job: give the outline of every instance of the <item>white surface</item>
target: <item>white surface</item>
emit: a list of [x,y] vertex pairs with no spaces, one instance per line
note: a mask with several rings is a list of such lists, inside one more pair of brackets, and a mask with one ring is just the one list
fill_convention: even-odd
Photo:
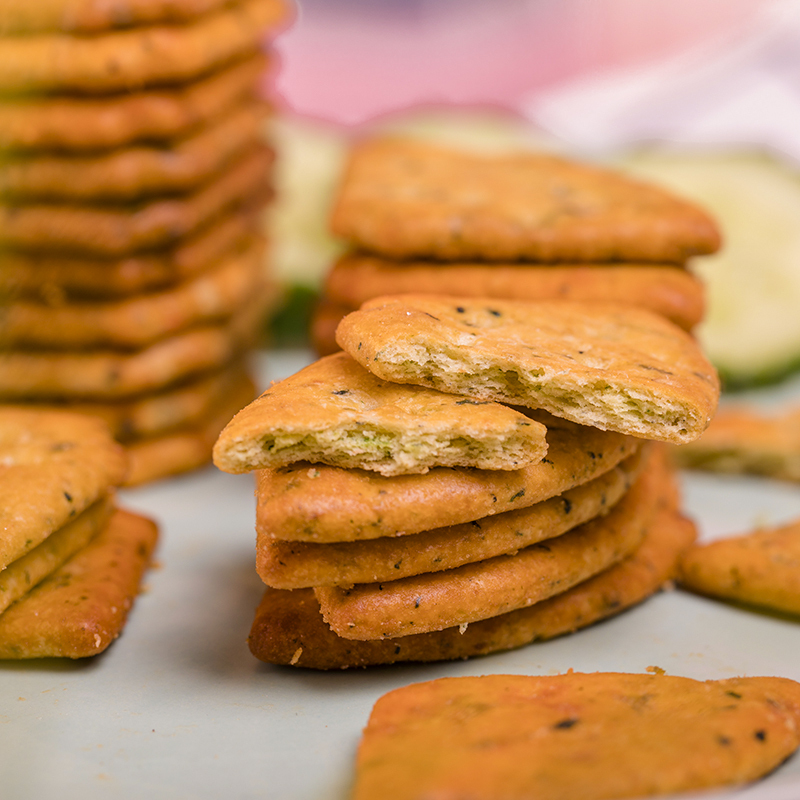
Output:
[[[358,738],[374,701],[391,688],[440,676],[494,673],[540,674],[600,670],[642,671],[655,664],[669,673],[703,679],[776,673],[800,681],[800,623],[750,612],[675,591],[662,594],[623,615],[572,636],[507,653],[463,662],[327,673],[272,667],[252,658],[245,642],[262,587],[254,569],[254,504],[251,477],[225,475],[210,468],[195,475],[122,494],[123,505],[155,517],[161,525],[160,568],[151,572],[122,637],[102,656],[83,662],[0,662],[0,796],[3,800],[83,798],[147,798],[151,800],[190,798],[266,798],[270,800],[346,800]],[[800,515],[800,491],[794,486],[761,480],[691,475],[686,478],[686,504],[706,537],[742,531],[755,522],[778,522]],[[734,797],[763,800],[796,800],[800,795],[800,758],[794,757],[769,779]],[[269,377],[279,378],[301,366],[305,353],[291,353],[269,359]],[[800,398],[800,382],[763,397]]]

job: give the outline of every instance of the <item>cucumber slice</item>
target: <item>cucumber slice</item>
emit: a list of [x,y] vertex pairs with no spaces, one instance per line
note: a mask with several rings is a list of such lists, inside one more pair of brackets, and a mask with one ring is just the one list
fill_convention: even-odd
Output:
[[714,256],[699,258],[690,265],[706,282],[708,295],[707,317],[697,333],[707,353],[720,372],[727,389],[743,388],[779,380],[800,366],[800,174],[776,158],[757,151],[713,153],[653,149],[627,154],[615,164],[634,174],[667,187],[704,206],[717,218],[723,233],[723,250]]

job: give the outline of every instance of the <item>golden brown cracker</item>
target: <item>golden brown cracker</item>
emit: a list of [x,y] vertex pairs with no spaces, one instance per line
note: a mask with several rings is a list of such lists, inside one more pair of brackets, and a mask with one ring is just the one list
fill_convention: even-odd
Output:
[[796,615],[800,615],[800,518],[784,525],[760,529],[741,535],[698,544],[686,552],[681,562],[679,580],[683,587],[698,593]]
[[281,0],[242,0],[237,4],[179,25],[166,24],[106,32],[90,36],[73,36],[58,32],[4,38],[0,54],[0,93],[18,93],[66,91],[102,93],[173,84],[194,79],[258,49],[259,43],[287,17],[287,5]]
[[713,252],[719,247],[720,235],[713,221],[701,210],[661,189],[608,170],[534,152],[493,155],[462,152],[420,141],[388,137],[364,141],[352,151],[332,213],[332,231],[362,249],[391,258],[429,258],[443,260],[523,260],[543,262],[570,262],[637,261],[682,263],[692,254]]
[[717,374],[694,337],[661,317],[643,309],[609,304],[558,301],[526,302],[494,299],[489,301],[433,295],[402,295],[375,299],[343,319],[337,330],[337,340],[344,350],[377,376],[387,380],[425,385],[447,392],[545,410],[582,424],[661,441],[681,443],[697,438],[708,425],[718,403],[720,388]]
[[267,147],[256,147],[238,159],[220,175],[191,194],[169,198],[153,199],[140,205],[118,208],[105,205],[83,205],[60,203],[7,204],[0,207],[0,245],[27,252],[66,255],[78,253],[99,256],[122,256],[150,249],[174,246],[183,238],[198,232],[228,210],[267,196],[274,153]]
[[23,347],[75,350],[101,348],[139,349],[197,326],[227,320],[250,301],[253,291],[262,284],[265,266],[263,241],[254,240],[247,250],[192,279],[167,290],[106,302],[100,301],[74,302],[52,307],[41,303],[17,300],[9,305],[0,321],[0,345],[7,347]]
[[574,527],[609,511],[628,489],[641,468],[642,456],[636,454],[597,478],[557,496],[525,508],[466,523],[408,535],[351,542],[289,542],[258,534],[256,570],[266,585],[282,589],[389,581],[409,576],[449,569],[507,553],[513,553],[538,542],[555,537]]
[[384,695],[375,703],[358,750],[353,800],[402,800],[425,797],[567,800],[606,800],[668,794],[690,790],[742,784],[756,780],[780,765],[800,745],[800,684],[785,678],[751,677],[703,682],[677,676],[642,674],[604,673],[571,673],[545,676],[496,675],[447,678],[406,686]]
[[648,264],[623,264],[543,265],[512,263],[438,263],[430,261],[397,262],[362,253],[349,253],[340,258],[327,273],[323,293],[332,302],[353,310],[365,302],[379,296],[401,294],[448,294],[456,290],[461,297],[509,299],[526,301],[559,300],[611,302],[645,308],[665,317],[686,330],[690,330],[702,320],[704,312],[704,288],[702,282],[688,270],[674,265]]
[[47,657],[81,658],[98,654],[104,650],[120,635],[137,594],[142,576],[148,565],[158,537],[158,528],[152,520],[123,510],[117,510],[104,530],[70,560],[28,594],[0,615],[0,659],[23,659]]
[[222,433],[214,448],[214,464],[224,472],[241,473],[263,468],[278,468],[300,461],[376,471],[386,476],[427,472],[434,466],[454,466],[509,470],[541,461],[547,451],[545,426],[501,404],[478,402],[426,389],[381,381],[343,352],[319,360],[275,384],[233,418]]
[[166,143],[185,136],[228,113],[236,105],[257,96],[260,81],[270,63],[267,53],[255,53],[190,84],[158,90],[135,91],[100,97],[54,95],[41,98],[0,98],[0,150],[29,151],[89,152],[126,146],[141,142]]
[[0,498],[3,520],[3,535],[0,539],[0,570],[25,555],[48,537],[122,482],[127,472],[128,464],[124,451],[113,439],[104,423],[99,419],[66,412],[41,412],[29,409],[8,406],[0,408]]
[[604,516],[598,517],[557,537],[530,546],[512,555],[504,555],[449,570],[380,583],[358,584],[352,587],[316,587],[315,591],[324,619],[338,636],[360,640],[397,637],[463,625],[529,606],[565,591],[595,575],[631,554],[641,543],[658,507],[660,472],[646,467],[643,473],[619,502]]
[[538,413],[533,416],[547,427],[548,454],[542,462],[512,472],[455,468],[435,468],[425,475],[398,476],[390,478],[360,470],[348,470],[320,465],[300,464],[277,470],[262,470],[257,473],[257,530],[262,534],[285,540],[327,542],[362,540],[413,533],[461,523],[528,506],[559,494],[602,474],[636,451],[640,444],[638,440],[619,434],[600,431]]
[[754,474],[793,481],[800,481],[800,407],[790,407],[774,413],[761,412],[746,406],[723,406],[717,413],[708,428],[699,439],[675,450],[675,456],[683,467],[716,472]]
[[16,202],[134,202],[150,196],[189,192],[220,173],[239,156],[264,138],[262,130],[266,109],[261,103],[252,100],[232,110],[184,139],[159,146],[141,145],[89,155],[51,153],[9,156],[0,161],[0,195]]

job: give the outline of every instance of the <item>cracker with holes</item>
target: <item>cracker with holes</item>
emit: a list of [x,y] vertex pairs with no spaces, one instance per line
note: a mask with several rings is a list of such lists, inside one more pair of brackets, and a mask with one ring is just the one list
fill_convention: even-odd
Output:
[[720,238],[714,223],[703,211],[663,190],[601,168],[575,163],[550,155],[527,152],[498,155],[470,154],[419,141],[391,137],[365,141],[353,149],[333,210],[332,230],[358,248],[396,259],[423,258],[446,260],[569,262],[637,261],[683,263],[688,256],[716,251]]
[[505,798],[581,798],[585,800],[649,796],[743,784],[756,780],[779,766],[800,745],[800,685],[786,678],[748,677],[705,682],[664,674],[572,673],[546,676],[494,675],[475,677],[444,678],[397,689],[381,697],[374,706],[357,753],[354,800],[402,800],[423,797]]
[[540,462],[513,471],[479,470],[464,468],[432,468],[427,474],[386,477],[373,472],[302,463],[275,470],[265,469],[257,472],[257,528],[260,534],[286,540],[322,542],[352,541],[414,533],[466,522],[527,506],[552,497],[603,474],[637,451],[642,442],[634,438],[578,425],[537,412],[531,417],[547,427],[547,456]]
[[534,303],[504,300],[484,301],[435,295],[403,295],[375,299],[343,319],[336,332],[339,345],[369,370],[385,380],[425,385],[447,392],[545,410],[578,423],[659,441],[682,443],[698,438],[708,425],[719,401],[719,378],[694,338],[663,318],[645,310],[615,305],[553,301]]
[[386,476],[428,472],[434,466],[458,466],[510,470],[541,461],[547,451],[545,426],[501,404],[458,397],[422,387],[400,385],[378,379],[345,354],[341,352],[318,361],[268,389],[228,424],[215,445],[214,463],[225,472],[239,473],[264,468],[277,468],[301,461],[377,471]]

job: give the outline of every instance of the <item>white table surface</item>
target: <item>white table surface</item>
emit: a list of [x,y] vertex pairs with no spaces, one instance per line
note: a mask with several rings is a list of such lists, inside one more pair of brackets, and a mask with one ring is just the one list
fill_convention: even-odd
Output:
[[[353,759],[360,733],[375,699],[392,688],[434,677],[494,673],[537,674],[600,670],[641,671],[656,665],[673,674],[702,679],[774,673],[800,681],[800,622],[748,611],[676,591],[666,592],[613,619],[573,635],[506,653],[460,662],[326,673],[263,665],[249,654],[246,639],[262,589],[254,568],[254,505],[252,477],[224,475],[212,468],[121,494],[120,504],[158,519],[162,532],[156,567],[146,577],[146,592],[138,599],[122,637],[103,655],[82,661],[0,662],[0,796],[3,800],[85,798],[147,798],[151,800],[190,798],[268,798],[272,800],[346,800],[351,785]],[[757,478],[719,477],[688,472],[684,477],[685,505],[706,538],[743,531],[757,523],[778,523],[800,515],[800,488]],[[750,800],[798,800],[800,796],[800,753],[771,776],[734,797]],[[274,380],[297,370],[310,356],[302,350],[263,355],[263,374]],[[800,378],[778,388],[748,396],[765,406],[800,398]]]

